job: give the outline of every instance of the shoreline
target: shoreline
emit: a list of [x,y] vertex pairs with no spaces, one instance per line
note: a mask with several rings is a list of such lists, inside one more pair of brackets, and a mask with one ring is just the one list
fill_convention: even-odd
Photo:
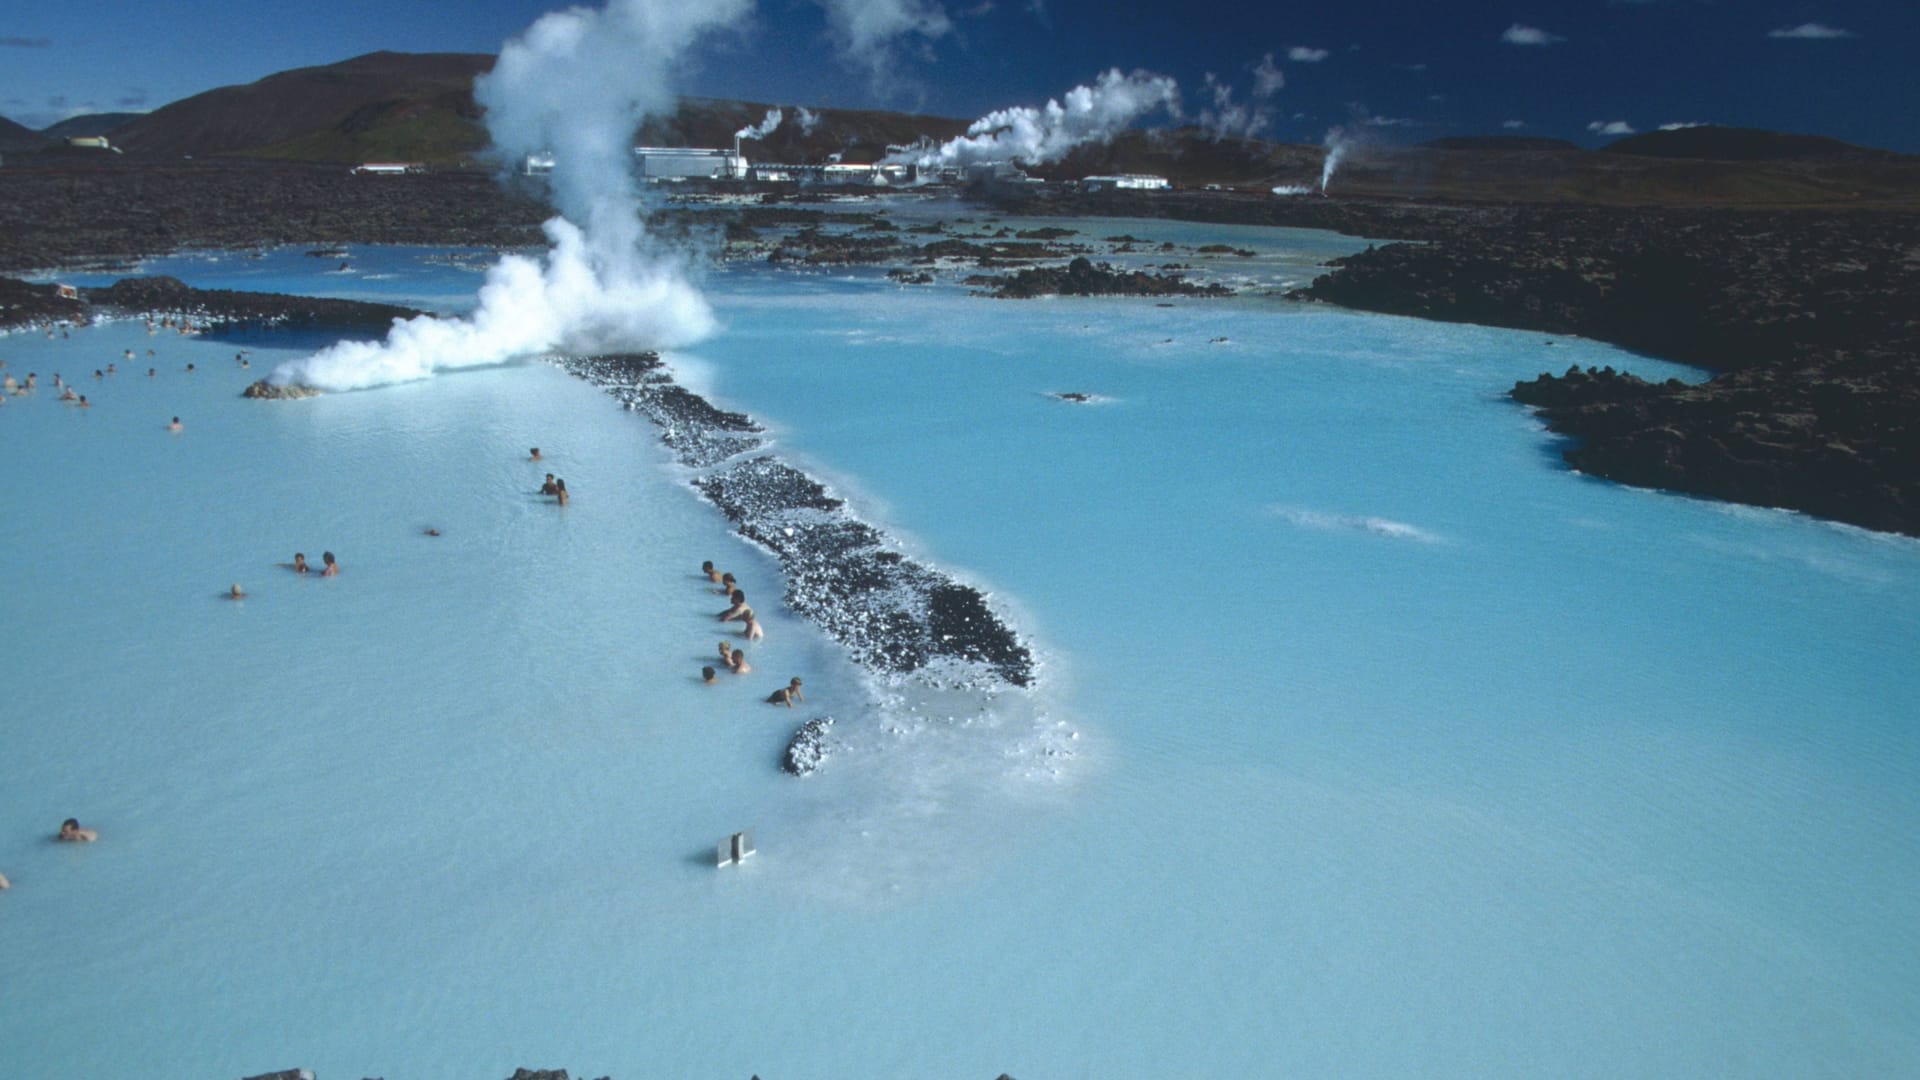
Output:
[[[1549,373],[1504,392],[1537,409],[1552,432],[1576,440],[1561,455],[1568,467],[1616,482],[1811,514],[1881,531],[1920,536],[1920,316],[1909,310],[1920,286],[1920,214],[1892,209],[1658,208],[1253,196],[1230,192],[1082,194],[1045,189],[995,193],[984,206],[1011,215],[1122,216],[1324,230],[1391,241],[1331,263],[1327,273],[1289,295],[1357,310],[1581,336],[1714,372],[1699,388],[1662,384],[1621,396],[1617,381]],[[478,173],[366,178],[333,167],[200,163],[123,170],[9,170],[0,181],[0,272],[193,249],[236,250],[278,244],[385,243],[516,248],[537,241],[545,206]],[[962,257],[983,268],[1049,265],[1036,279],[1072,278],[1049,264],[1083,254],[1049,236],[948,237],[909,251],[879,222],[857,239],[806,233],[763,251],[752,240],[756,227],[846,211],[835,204],[782,203],[717,211],[714,221],[752,257],[807,263],[892,262],[911,275],[919,258]],[[19,317],[11,299],[26,284],[0,280],[0,324]],[[668,207],[663,222],[686,218]]]

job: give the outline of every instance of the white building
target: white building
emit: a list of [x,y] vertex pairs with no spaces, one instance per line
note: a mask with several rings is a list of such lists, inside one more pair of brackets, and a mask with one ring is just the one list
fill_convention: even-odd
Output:
[[1167,179],[1159,176],[1142,174],[1117,174],[1111,175],[1085,177],[1081,182],[1086,191],[1114,190],[1170,190],[1171,186]]
[[692,148],[636,147],[634,151],[639,164],[640,176],[650,180],[711,179],[746,179],[749,174],[749,163],[737,150]]

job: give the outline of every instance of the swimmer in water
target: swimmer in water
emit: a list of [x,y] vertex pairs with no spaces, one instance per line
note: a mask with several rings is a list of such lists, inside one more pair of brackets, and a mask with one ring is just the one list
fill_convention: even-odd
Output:
[[785,706],[791,708],[795,702],[804,700],[800,689],[802,684],[800,677],[794,677],[787,687],[777,690],[766,699],[767,703]]
[[717,591],[723,595],[731,595],[737,588],[735,576],[730,572],[721,575],[719,581],[721,588]]
[[746,603],[746,596],[743,590],[735,589],[730,596],[731,604],[727,609],[717,615],[717,619],[722,622],[738,620],[743,621],[752,615],[751,609]]
[[322,557],[325,568],[322,572],[322,576],[328,577],[337,575],[339,568],[336,562],[334,554],[330,551],[324,551]]
[[556,479],[555,484],[558,505],[565,507],[568,503],[570,497],[564,479]]
[[183,430],[183,426],[179,416],[174,416],[168,426],[168,430],[172,432],[179,432]]
[[547,473],[543,484],[539,491],[540,495],[555,495],[558,491],[557,483],[554,474]]
[[97,831],[90,829],[82,828],[75,818],[68,818],[61,825],[56,840],[63,842],[92,842],[98,839]]
[[723,580],[723,575],[715,569],[714,563],[710,560],[702,562],[701,570],[711,583],[718,584]]
[[195,371],[195,365],[190,362],[185,365],[185,371],[191,373]]
[[729,664],[730,670],[737,675],[742,675],[750,673],[752,669],[747,661],[744,650],[737,649],[732,652]]
[[541,452],[539,447],[532,447],[530,450],[530,460],[534,461],[538,461],[542,460]]
[[149,378],[153,378],[157,376],[157,373],[155,368],[150,367],[147,374]]
[[85,395],[80,395],[76,403],[76,407],[86,408],[91,407],[91,403],[87,399]]
[[72,401],[77,400],[77,396],[71,386],[67,386],[59,400],[64,401]]
[[441,535],[441,531],[433,527],[429,527],[424,530],[424,535],[433,537],[437,537]]
[[722,663],[731,666],[731,659],[733,648],[729,642],[725,640],[720,640],[718,650]]
[[716,682],[717,676],[715,668],[711,666],[702,666],[702,676],[703,682],[710,685]]
[[245,598],[247,594],[242,589],[237,582],[231,586],[228,598],[234,600],[240,600]]
[[302,574],[308,573],[309,569],[303,553],[296,552],[293,558],[292,569],[295,573]]
[[10,883],[3,874],[0,874],[0,890],[4,890],[10,888]]
[[761,625],[753,615],[749,608],[744,621],[744,635],[749,640],[761,640],[764,636],[764,631]]

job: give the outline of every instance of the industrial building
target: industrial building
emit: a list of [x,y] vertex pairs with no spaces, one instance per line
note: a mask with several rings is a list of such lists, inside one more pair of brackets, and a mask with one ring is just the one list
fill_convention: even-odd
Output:
[[1159,176],[1142,174],[1118,174],[1114,175],[1089,176],[1080,181],[1085,191],[1120,190],[1170,190],[1171,185],[1167,179]]
[[701,179],[745,180],[749,174],[749,163],[738,150],[677,147],[636,147],[634,151],[642,178],[657,181]]

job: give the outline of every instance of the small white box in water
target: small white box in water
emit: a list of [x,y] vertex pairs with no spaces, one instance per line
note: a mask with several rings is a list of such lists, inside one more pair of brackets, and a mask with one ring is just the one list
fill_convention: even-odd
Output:
[[717,846],[717,867],[723,867],[739,863],[755,852],[751,831],[736,832]]

